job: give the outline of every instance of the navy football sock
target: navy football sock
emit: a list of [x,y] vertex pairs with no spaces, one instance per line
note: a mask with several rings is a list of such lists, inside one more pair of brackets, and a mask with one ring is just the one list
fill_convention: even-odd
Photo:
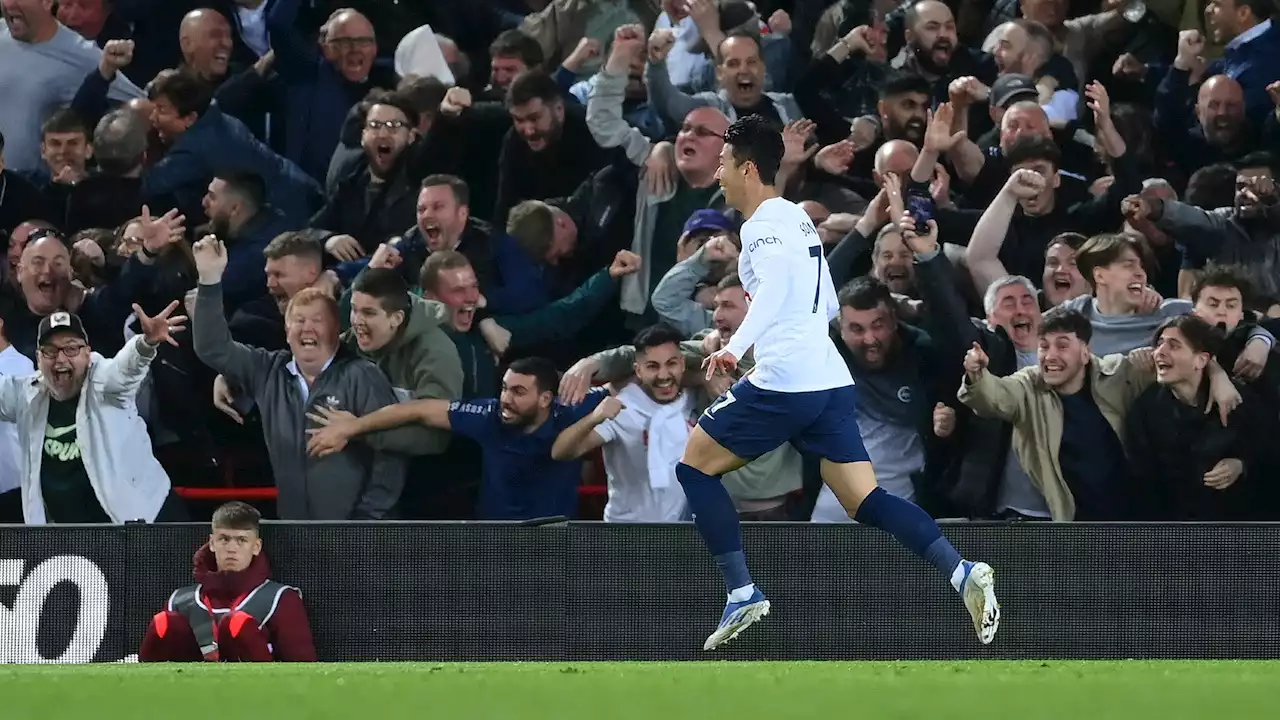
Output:
[[962,561],[961,555],[941,534],[936,522],[917,505],[897,497],[878,487],[862,501],[855,515],[856,522],[879,528],[889,533],[908,549],[936,567],[950,581],[957,567]]
[[694,524],[723,574],[727,590],[732,591],[752,584],[743,552],[739,517],[733,502],[718,477],[708,475],[680,461],[676,466],[676,476],[682,487],[694,517]]

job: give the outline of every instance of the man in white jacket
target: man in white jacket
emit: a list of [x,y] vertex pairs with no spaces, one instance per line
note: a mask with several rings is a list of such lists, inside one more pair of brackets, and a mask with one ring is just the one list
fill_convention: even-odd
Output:
[[[20,489],[21,485],[20,448],[17,426],[14,422],[0,422],[0,523],[22,523],[23,517]],[[0,295],[0,376],[27,377],[34,371],[34,364],[9,343],[4,321],[10,316],[15,302],[6,295]]]
[[[169,317],[178,304],[174,302],[155,317],[148,317],[137,304],[133,306],[142,330],[111,360],[91,351],[82,321],[69,312],[56,312],[42,319],[38,331],[38,372],[33,375],[0,376],[0,420],[17,424],[23,513],[26,524],[63,523],[122,523],[133,520],[156,521],[171,494],[170,479],[154,456],[145,424],[137,412],[136,395],[161,342],[176,344],[171,334],[184,329],[185,316]],[[178,510],[171,504],[164,515]]]

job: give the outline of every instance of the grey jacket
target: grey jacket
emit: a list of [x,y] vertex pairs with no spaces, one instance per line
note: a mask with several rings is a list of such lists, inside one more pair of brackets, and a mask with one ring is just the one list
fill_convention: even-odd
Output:
[[[672,127],[679,127],[688,113],[699,107],[709,106],[721,110],[732,123],[738,119],[736,110],[723,89],[715,92],[707,91],[689,95],[676,88],[671,82],[665,61],[657,63],[646,63],[645,78],[650,105],[657,110]],[[765,92],[765,96],[772,101],[783,124],[805,118],[793,95],[787,93]]]
[[341,347],[304,397],[301,377],[295,374],[290,351],[271,352],[232,341],[224,315],[221,284],[198,286],[193,336],[194,348],[199,359],[253,398],[262,414],[265,439],[279,493],[278,514],[284,520],[356,520],[385,518],[398,499],[405,480],[406,465],[403,456],[372,450],[362,443],[350,443],[345,450],[322,458],[309,457],[306,450],[308,422],[305,415],[317,406],[345,410],[359,416],[397,402],[389,381],[376,366]]
[[[621,147],[630,161],[641,169],[642,180],[644,166],[654,143],[637,129],[627,124],[623,117],[623,104],[628,76],[601,70],[591,90],[587,105],[587,126],[597,144],[604,148]],[[631,250],[643,258],[651,256],[659,205],[672,199],[675,193],[674,186],[669,193],[659,196],[649,195],[645,182],[640,182],[637,189],[632,246]],[[621,282],[620,305],[625,312],[643,315],[649,303],[650,268],[647,263],[642,263],[639,271],[623,278]],[[723,194],[718,192],[711,205],[722,204]]]
[[690,257],[674,265],[655,287],[651,301],[654,309],[662,319],[687,336],[692,336],[711,328],[713,311],[705,307],[693,297],[698,287],[710,275],[712,267],[703,260],[705,245]]

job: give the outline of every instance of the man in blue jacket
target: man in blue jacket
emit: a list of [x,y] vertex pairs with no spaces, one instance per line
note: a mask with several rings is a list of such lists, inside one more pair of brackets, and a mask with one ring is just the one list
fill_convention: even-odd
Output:
[[203,200],[203,208],[208,217],[211,233],[226,239],[229,258],[227,271],[223,279],[224,307],[229,317],[244,303],[265,295],[267,291],[263,251],[273,239],[293,228],[282,213],[266,203],[267,188],[261,177],[250,172],[224,172],[218,174],[209,185]]
[[303,227],[322,201],[320,185],[293,163],[281,157],[256,139],[243,123],[225,114],[214,104],[208,85],[187,70],[181,70],[157,77],[148,88],[152,104],[151,121],[163,140],[170,145],[167,155],[143,176],[142,195],[147,200],[171,194],[188,221],[203,216],[202,200],[209,182],[219,173],[230,171],[250,171],[261,177],[268,189],[267,202],[281,212],[294,227]]

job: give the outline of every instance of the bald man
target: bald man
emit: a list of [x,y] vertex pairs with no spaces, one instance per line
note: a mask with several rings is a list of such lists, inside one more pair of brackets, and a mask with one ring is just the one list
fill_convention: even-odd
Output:
[[[1199,88],[1193,113],[1181,99],[1186,96],[1178,91],[1177,83],[1167,77],[1157,90],[1154,128],[1157,142],[1178,150],[1169,154],[1179,169],[1188,176],[1201,167],[1221,162],[1231,162],[1259,145],[1258,129],[1247,121],[1245,92],[1237,81],[1225,75],[1215,75],[1207,79]],[[1182,90],[1189,93],[1184,84]]]
[[231,26],[226,17],[217,11],[209,9],[196,9],[184,16],[179,28],[179,40],[184,64],[205,81],[217,85],[227,76],[233,47]]
[[389,62],[376,61],[378,46],[375,29],[369,19],[358,11],[347,9],[337,10],[321,25],[319,46],[298,29],[298,16],[303,0],[275,0],[270,9],[272,46],[275,58],[273,66],[284,86],[285,123],[284,156],[293,161],[322,184],[325,180],[330,161],[338,144],[345,118],[352,107],[372,89],[395,89],[398,79]]
[[919,151],[916,146],[905,140],[888,140],[875,152],[873,177],[878,187],[883,187],[885,175],[890,173],[895,174],[905,181],[908,177],[914,164],[919,156]]

